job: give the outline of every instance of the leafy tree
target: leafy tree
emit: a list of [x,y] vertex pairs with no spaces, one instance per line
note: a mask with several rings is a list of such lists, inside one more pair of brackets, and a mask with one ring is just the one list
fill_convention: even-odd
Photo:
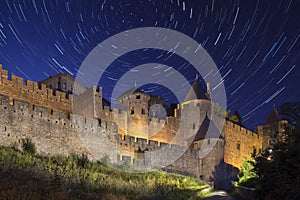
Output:
[[258,199],[270,199],[274,200],[281,199],[300,199],[300,125],[300,102],[296,102],[294,103],[286,103],[281,106],[279,110],[280,114],[286,118],[292,126],[290,125],[286,126],[281,141],[274,145],[272,149],[268,149],[258,155],[254,155],[255,159],[253,171],[258,175],[252,179],[248,179],[247,184],[249,184],[249,181],[254,181]]
[[222,117],[224,116],[224,112],[221,106],[217,103],[213,103],[213,105],[212,105],[214,110],[214,114],[215,114]]
[[289,121],[292,125],[300,127],[300,101],[298,102],[290,102],[284,103],[281,107],[280,105],[279,111],[281,115]]
[[232,116],[231,115],[229,119],[231,119],[229,120],[237,124],[242,125],[242,118],[237,110],[236,110]]
[[284,133],[286,139],[274,145],[272,151],[267,150],[259,155],[255,158],[254,170],[257,175],[256,182],[257,186],[258,196],[261,199],[300,199],[300,175],[299,177],[300,169],[300,133],[299,129],[291,126],[287,126]]
[[229,108],[226,112],[225,110],[225,118],[228,119],[230,118],[230,114],[231,110]]
[[238,182],[234,183],[237,185],[254,188],[255,187],[255,183],[257,176],[254,170],[254,165],[255,161],[251,160],[247,157],[243,162],[241,167],[239,171],[238,178]]

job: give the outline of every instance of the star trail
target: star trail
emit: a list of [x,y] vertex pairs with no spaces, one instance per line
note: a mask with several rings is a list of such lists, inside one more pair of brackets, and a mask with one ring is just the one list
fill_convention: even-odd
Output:
[[[138,0],[134,1],[122,0],[94,0],[86,1],[74,0],[70,1],[50,0],[13,1],[3,0],[0,4],[0,63],[13,74],[29,79],[39,81],[59,73],[68,73],[74,77],[78,73],[85,74],[79,70],[81,64],[90,51],[107,38],[125,30],[142,27],[160,27],[175,30],[185,34],[199,42],[210,55],[216,64],[222,76],[221,84],[225,84],[228,107],[232,112],[236,110],[242,115],[245,127],[251,128],[263,123],[274,104],[278,107],[287,101],[300,101],[300,40],[300,0],[276,1],[260,0],[246,1],[230,0],[218,1],[214,0],[206,1],[159,0],[153,1]],[[195,71],[189,63],[172,52],[150,49],[140,49],[121,56],[112,63],[99,83],[103,88],[103,97],[110,99],[113,88],[120,77],[127,71],[134,73],[133,67],[150,62],[163,64],[174,68],[186,77],[192,83],[195,77]],[[149,85],[144,87],[145,91],[158,94],[171,103],[177,101],[168,89],[160,86]],[[172,76],[170,69],[164,69],[165,76]],[[211,71],[204,76],[213,76],[215,72]],[[218,85],[210,89],[217,89]],[[119,44],[114,44],[117,49]]]

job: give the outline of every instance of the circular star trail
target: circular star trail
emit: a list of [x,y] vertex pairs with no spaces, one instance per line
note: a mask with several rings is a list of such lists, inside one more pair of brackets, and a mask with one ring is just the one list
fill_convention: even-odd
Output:
[[[222,76],[222,81],[226,88],[228,107],[232,111],[237,110],[242,115],[245,127],[251,128],[264,122],[273,105],[278,106],[289,101],[300,101],[300,86],[300,22],[299,18],[300,8],[300,0],[272,1],[239,1],[231,0],[219,1],[215,0],[207,1],[186,1],[178,0],[160,1],[131,1],[127,0],[73,1],[44,0],[18,1],[2,0],[0,4],[0,63],[13,74],[37,81],[44,79],[59,73],[68,73],[75,77],[83,60],[93,48],[109,37],[126,30],[142,27],[160,27],[172,29],[188,35],[202,45],[211,56],[216,64]],[[108,69],[99,83],[103,88],[103,96],[109,99],[114,86],[119,78],[127,71],[136,66],[150,62],[161,63],[175,68],[192,82],[195,77],[195,72],[188,62],[175,55],[170,55],[166,52],[152,49],[144,49],[131,52],[117,59]],[[158,94],[171,103],[177,103],[169,89],[158,86],[149,85],[144,87],[145,91]]]

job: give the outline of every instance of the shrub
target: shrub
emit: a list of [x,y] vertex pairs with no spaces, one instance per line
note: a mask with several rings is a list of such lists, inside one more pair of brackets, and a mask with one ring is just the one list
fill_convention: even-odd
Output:
[[82,155],[77,157],[77,166],[82,169],[86,169],[88,167],[89,161],[87,155],[83,153]]
[[32,142],[30,138],[24,138],[26,139],[22,139],[22,146],[23,152],[27,153],[31,155],[35,155],[36,153],[36,148],[34,144]]
[[100,162],[105,165],[108,166],[110,166],[112,164],[109,156],[107,155],[104,156],[104,157],[100,159]]

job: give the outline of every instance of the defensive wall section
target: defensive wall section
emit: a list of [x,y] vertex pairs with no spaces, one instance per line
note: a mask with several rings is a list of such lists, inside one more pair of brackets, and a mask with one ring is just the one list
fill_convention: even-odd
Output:
[[[117,109],[111,110],[106,106],[102,107],[102,88],[92,87],[77,97],[49,89],[43,84],[39,85],[35,82],[27,80],[25,85],[22,78],[12,75],[8,81],[8,72],[0,66],[0,145],[11,146],[11,145],[20,146],[23,138],[31,138],[36,147],[39,154],[46,155],[60,154],[65,155],[86,153],[91,160],[98,160],[108,155],[113,162],[121,161],[128,159],[134,164],[143,168],[150,166],[162,165],[164,160],[168,160],[182,151],[183,147],[187,149],[180,158],[176,158],[174,163],[164,165],[166,170],[201,177],[206,180],[212,180],[220,171],[218,167],[223,162],[239,169],[245,157],[250,157],[254,150],[262,150],[263,137],[256,133],[229,121],[225,122],[220,138],[203,139],[189,146],[179,145],[171,141],[178,131],[188,137],[199,128],[205,116],[206,104],[194,104],[200,108],[192,112],[188,112],[193,106],[186,104],[183,109],[178,105],[174,116],[167,117],[165,121],[153,117],[149,122],[148,137],[140,137],[138,133],[134,135],[120,129],[119,125],[128,127],[128,112]],[[212,140],[216,140],[216,144],[204,158],[200,156],[202,143],[213,144]],[[197,112],[202,112],[199,120]],[[71,108],[74,102],[77,109]],[[192,119],[185,124],[186,119]],[[162,150],[167,151],[160,154]]]
[[[32,105],[27,102],[14,99],[11,103],[10,97],[4,95],[0,95],[0,145],[9,146],[15,146],[20,147],[23,138],[31,138],[37,149],[37,153],[44,155],[57,155],[84,154],[88,155],[91,160],[98,160],[110,153],[111,159],[116,161],[116,150],[112,145],[110,137],[106,130],[101,125],[97,119],[93,119],[85,118],[79,115],[71,114],[67,117],[64,111],[55,110],[53,109],[49,114],[48,108],[37,105]],[[111,126],[111,130],[115,127]]]
[[51,89],[45,87],[47,86],[43,84],[39,87],[38,83],[28,80],[27,80],[25,85],[23,79],[23,78],[12,75],[10,76],[10,80],[8,80],[8,71],[2,69],[2,65],[0,63],[0,88],[1,94],[9,97],[9,103],[12,104],[14,99],[17,99],[23,101],[30,102],[29,106],[31,110],[33,105],[41,105],[47,108],[47,109],[50,114],[52,109],[58,110],[65,111],[66,115],[70,113],[72,109],[72,103],[73,95],[67,95],[66,93],[58,91],[54,91]]
[[245,129],[245,128],[234,123],[226,120],[222,133],[223,137],[225,138],[224,155],[224,159],[225,163],[229,164],[239,169],[244,159],[247,157],[251,159],[251,156],[254,151],[258,151],[262,149],[262,145],[263,137],[258,134],[258,133]]

